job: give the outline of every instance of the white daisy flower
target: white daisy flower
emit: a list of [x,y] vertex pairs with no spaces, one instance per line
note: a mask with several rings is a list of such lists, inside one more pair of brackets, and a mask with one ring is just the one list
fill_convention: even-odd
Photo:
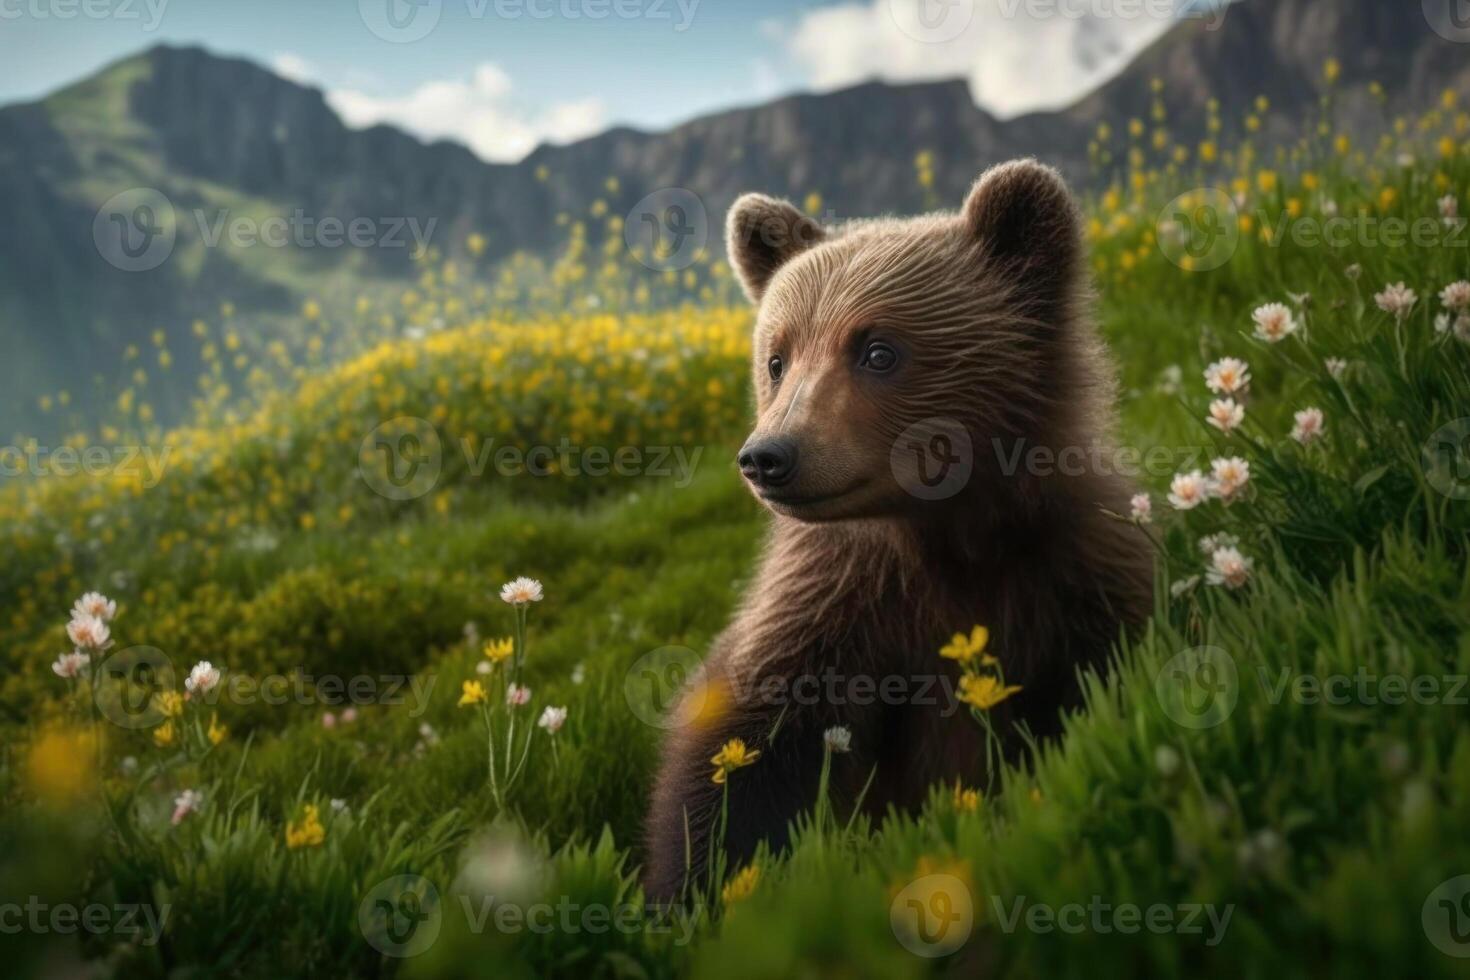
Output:
[[1152,515],[1152,505],[1150,496],[1145,493],[1135,494],[1130,500],[1131,519],[1140,524],[1146,524],[1151,523]]
[[1461,280],[1446,286],[1440,294],[1440,299],[1445,308],[1455,313],[1463,313],[1470,312],[1470,281]]
[[1186,594],[1194,590],[1198,585],[1200,581],[1200,576],[1194,575],[1181,580],[1178,580],[1170,584],[1170,591],[1171,597],[1177,599]]
[[1389,286],[1383,291],[1374,295],[1375,302],[1381,310],[1401,320],[1406,316],[1417,302],[1417,293],[1413,290],[1408,288],[1403,281]]
[[531,698],[531,692],[529,688],[525,686],[516,684],[512,684],[507,687],[505,698],[507,705],[511,707],[518,707],[527,704]]
[[544,596],[542,584],[538,581],[527,577],[519,577],[504,585],[500,592],[500,597],[504,602],[514,605],[524,605],[542,600]]
[[1323,436],[1325,427],[1325,421],[1323,412],[1313,406],[1294,413],[1294,426],[1290,437],[1304,446]]
[[1237,358],[1225,357],[1211,364],[1204,373],[1204,378],[1209,389],[1219,394],[1232,395],[1245,390],[1250,382],[1250,370],[1247,363]]
[[221,672],[208,661],[201,661],[193,667],[185,681],[185,688],[188,693],[196,695],[207,694],[217,686],[221,678]]
[[562,706],[557,707],[547,706],[543,711],[537,723],[539,727],[543,728],[551,735],[557,734],[563,726],[567,718],[568,711],[566,707]]
[[1208,423],[1227,435],[1242,424],[1246,410],[1232,398],[1213,400],[1209,407]]
[[90,662],[90,656],[86,653],[79,650],[73,652],[60,654],[52,666],[53,671],[59,678],[72,679],[83,675]]
[[1335,357],[1327,357],[1324,362],[1326,368],[1331,377],[1335,379],[1340,379],[1344,374],[1348,366],[1348,362],[1344,359]]
[[823,739],[826,749],[835,754],[850,752],[852,732],[847,726],[834,726],[825,730]]
[[1250,576],[1254,560],[1242,555],[1238,549],[1233,547],[1227,547],[1216,550],[1211,558],[1211,567],[1207,573],[1207,579],[1211,585],[1223,585],[1231,589],[1237,589],[1246,584]]
[[1250,478],[1249,463],[1241,457],[1226,457],[1212,460],[1212,473],[1213,487],[1217,495],[1228,502],[1245,487]]
[[1210,495],[1209,482],[1198,469],[1187,473],[1177,475],[1173,478],[1168,496],[1169,503],[1177,510],[1190,510],[1207,501]]
[[1254,311],[1252,318],[1255,325],[1255,337],[1270,343],[1278,343],[1297,331],[1299,326],[1291,310],[1285,304],[1272,303],[1261,306]]
[[68,636],[76,647],[93,651],[105,650],[111,645],[110,630],[102,619],[89,615],[81,615],[71,621],[67,627]]
[[1449,194],[1438,200],[1438,206],[1440,215],[1447,225],[1453,225],[1458,217],[1458,200],[1453,194]]
[[72,611],[73,618],[83,618],[90,617],[109,622],[116,617],[116,602],[97,592],[88,592],[78,599],[74,605]]

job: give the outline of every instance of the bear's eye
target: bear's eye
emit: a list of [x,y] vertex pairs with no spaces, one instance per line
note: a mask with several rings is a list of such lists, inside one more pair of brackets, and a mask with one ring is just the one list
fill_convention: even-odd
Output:
[[873,342],[866,347],[860,362],[860,366],[879,373],[884,373],[892,370],[898,364],[898,354],[890,345],[880,342]]
[[768,366],[769,374],[772,381],[779,381],[782,375],[784,366],[782,358],[779,355],[771,356]]

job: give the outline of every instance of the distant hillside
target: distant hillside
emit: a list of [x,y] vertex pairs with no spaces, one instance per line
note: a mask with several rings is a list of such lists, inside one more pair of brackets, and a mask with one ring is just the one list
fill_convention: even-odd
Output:
[[[36,393],[68,388],[84,408],[93,375],[115,375],[122,350],[159,330],[180,337],[195,317],[212,318],[223,299],[257,315],[259,330],[284,329],[305,297],[344,294],[410,274],[411,233],[398,227],[402,248],[205,247],[223,218],[302,214],[314,220],[372,218],[375,237],[391,233],[394,219],[413,219],[438,247],[458,248],[472,230],[486,233],[490,258],[518,250],[549,252],[564,235],[553,220],[558,211],[579,212],[601,197],[619,214],[656,189],[682,186],[700,195],[714,228],[737,193],[754,188],[798,198],[820,191],[826,209],[843,218],[923,208],[912,159],[921,148],[935,154],[935,193],[941,202],[956,202],[980,168],[1009,157],[1032,154],[1060,166],[1081,184],[1093,179],[1085,149],[1098,124],[1147,114],[1151,80],[1160,79],[1175,135],[1192,141],[1203,131],[1205,100],[1219,98],[1225,119],[1238,119],[1259,94],[1272,100],[1265,134],[1289,139],[1322,94],[1322,63],[1331,55],[1343,63],[1339,88],[1344,111],[1367,127],[1383,117],[1365,95],[1369,80],[1382,81],[1395,104],[1424,106],[1446,86],[1470,93],[1470,48],[1445,41],[1428,28],[1419,3],[1401,0],[1242,0],[1213,32],[1201,21],[1183,21],[1112,80],[1068,109],[999,121],[975,105],[963,81],[898,86],[876,83],[711,115],[658,134],[619,128],[565,147],[542,147],[516,165],[486,164],[458,144],[425,144],[393,128],[347,129],[317,90],[281,79],[257,65],[191,48],[155,47],[37,103],[0,108],[0,209],[11,226],[0,242],[0,434],[45,428],[34,410]],[[160,191],[174,211],[175,240],[166,261],[142,271],[125,271],[132,259],[105,260],[93,236],[101,205],[133,187]],[[143,227],[161,218],[135,195],[111,219]],[[180,410],[183,393],[163,384],[151,392],[165,416]],[[191,377],[191,365],[177,364],[173,376]],[[616,194],[604,189],[609,176],[620,181]]]

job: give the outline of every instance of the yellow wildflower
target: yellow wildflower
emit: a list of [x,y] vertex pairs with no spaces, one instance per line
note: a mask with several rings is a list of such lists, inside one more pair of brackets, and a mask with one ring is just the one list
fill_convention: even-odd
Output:
[[184,707],[184,698],[178,691],[163,691],[155,697],[155,705],[161,714],[166,718],[176,718],[182,715]]
[[754,891],[760,879],[760,869],[758,865],[749,865],[729,879],[725,884],[722,890],[723,903],[728,906],[748,898]]
[[462,686],[462,694],[457,706],[464,707],[484,702],[486,698],[486,693],[481,682],[473,680],[465,680]]
[[709,760],[716,768],[711,780],[718,785],[724,785],[730,772],[753,764],[761,754],[759,750],[749,750],[741,739],[736,738],[728,741],[723,745],[719,753]]
[[940,657],[954,660],[967,665],[979,657],[981,665],[990,666],[996,664],[996,658],[984,653],[989,639],[988,628],[976,624],[968,637],[960,633],[954,634],[950,642],[940,649]]
[[984,711],[989,710],[1021,690],[1019,685],[1003,685],[999,679],[990,675],[968,675],[961,678],[959,694],[961,700],[975,708]]
[[174,722],[170,720],[155,728],[152,734],[152,738],[155,745],[161,748],[171,747],[176,742],[176,732]]
[[502,638],[497,640],[488,641],[484,646],[483,651],[485,658],[495,664],[503,663],[514,654],[514,646],[512,638]]
[[955,809],[961,812],[977,812],[981,801],[981,793],[975,789],[969,789],[957,784],[954,791],[953,801]]
[[229,731],[228,727],[219,724],[217,714],[212,714],[207,732],[207,736],[211,744],[217,746],[223,742],[228,738]]
[[325,838],[325,830],[320,821],[318,807],[308,803],[300,820],[288,824],[285,833],[287,848],[293,850],[305,847],[321,846]]

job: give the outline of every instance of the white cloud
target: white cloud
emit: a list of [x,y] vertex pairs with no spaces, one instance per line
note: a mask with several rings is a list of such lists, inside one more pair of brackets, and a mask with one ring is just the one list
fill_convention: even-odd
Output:
[[1175,0],[872,0],[866,3],[847,3],[803,13],[794,21],[765,31],[777,40],[813,88],[831,90],[874,78],[890,81],[913,81],[952,77],[967,78],[977,103],[1001,117],[1066,105],[1121,69],[1130,59],[1172,25]]
[[315,66],[304,58],[292,52],[282,52],[275,55],[271,62],[271,66],[274,72],[281,77],[299,84],[314,84],[318,76]]
[[480,64],[468,80],[442,80],[425,83],[403,96],[377,97],[352,88],[328,91],[327,100],[349,126],[361,128],[381,123],[397,126],[425,139],[448,139],[463,143],[484,160],[507,162],[520,160],[542,142],[564,143],[600,132],[605,126],[606,107],[598,98],[559,103],[535,111],[516,104],[512,98],[513,86],[510,77],[499,67],[489,62]]

